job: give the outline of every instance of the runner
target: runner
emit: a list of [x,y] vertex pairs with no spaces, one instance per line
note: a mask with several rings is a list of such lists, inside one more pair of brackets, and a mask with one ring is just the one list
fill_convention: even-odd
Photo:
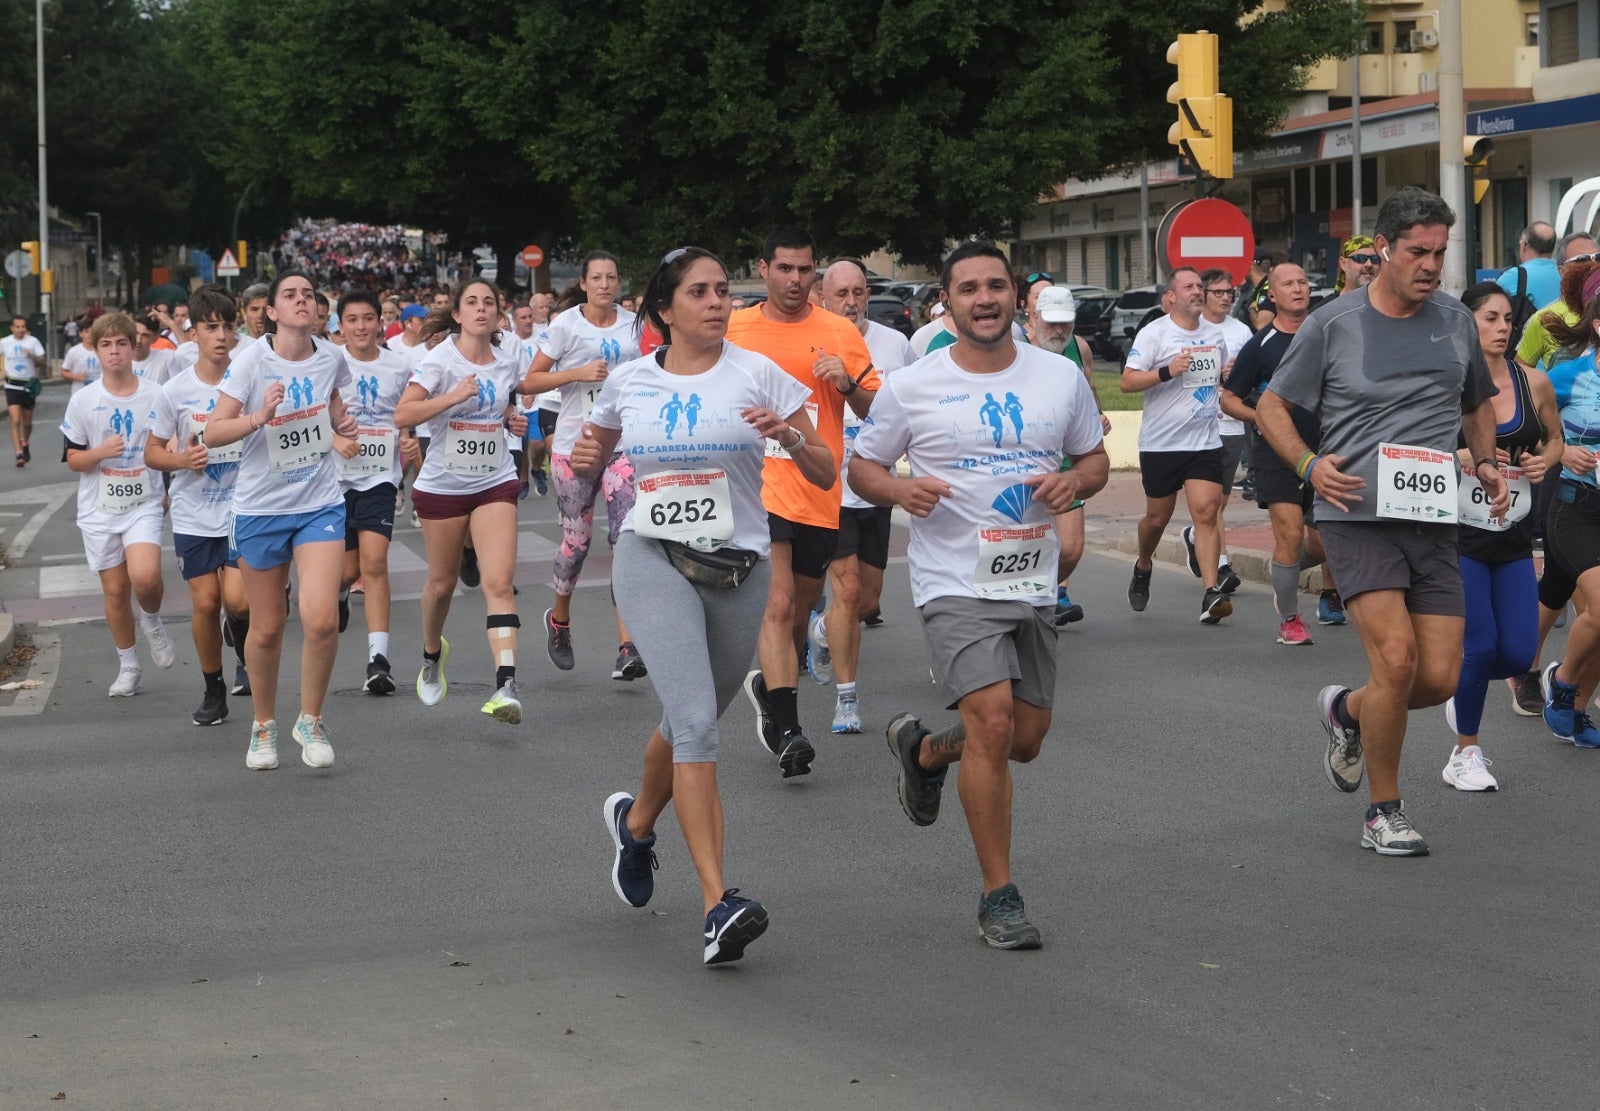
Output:
[[[646,744],[639,795],[617,791],[606,800],[602,814],[614,848],[613,887],[626,904],[643,908],[653,895],[657,819],[671,802],[701,884],[705,911],[703,962],[710,965],[736,961],[769,924],[763,905],[723,885],[723,806],[717,780],[718,720],[734,697],[755,649],[770,578],[770,536],[762,499],[764,439],[782,443],[805,480],[822,487],[835,482],[836,465],[806,415],[806,390],[767,359],[724,342],[731,308],[725,267],[711,252],[689,246],[668,253],[644,287],[642,310],[670,346],[620,366],[609,376],[567,464],[575,473],[599,476],[621,442],[634,457],[639,496],[622,525],[614,561],[617,603],[653,663],[653,686],[664,707],[661,722]],[[702,419],[671,426],[662,404],[673,396],[697,399]]]
[[[1368,771],[1370,798],[1360,844],[1384,855],[1426,855],[1429,846],[1403,812],[1398,777],[1407,710],[1439,705],[1453,694],[1460,669],[1465,606],[1458,556],[1456,441],[1464,433],[1493,518],[1505,516],[1510,502],[1494,454],[1494,389],[1471,312],[1449,295],[1436,294],[1454,212],[1436,195],[1409,185],[1390,195],[1380,208],[1373,239],[1385,263],[1371,285],[1328,304],[1304,322],[1256,408],[1258,426],[1269,443],[1317,492],[1316,510],[1327,555],[1371,666],[1370,680],[1358,690],[1330,684],[1319,695],[1320,718],[1329,736],[1324,768],[1335,788],[1354,793]],[[1304,408],[1319,420],[1322,453],[1310,450],[1294,428],[1290,405]]]
[[228,685],[224,679],[222,650],[225,638],[236,654],[235,687],[248,687],[245,648],[249,625],[248,601],[236,558],[230,557],[229,544],[233,518],[233,495],[242,448],[237,444],[214,450],[205,445],[205,431],[218,399],[218,387],[229,372],[237,313],[233,296],[213,285],[195,291],[188,306],[198,356],[195,365],[179,372],[161,388],[152,416],[143,456],[147,466],[174,474],[170,489],[170,508],[180,572],[189,587],[192,615],[191,630],[204,680],[203,699],[191,717],[196,726],[218,725],[228,717]]
[[[561,390],[549,390],[537,395],[532,407],[526,410],[531,423],[526,438],[530,477],[533,487],[541,497],[549,494],[548,468],[550,448],[561,406]],[[530,298],[533,334],[530,341],[530,349],[536,352],[538,342],[548,328],[553,296],[547,292],[536,292]]]
[[72,382],[71,394],[76,395],[88,384],[100,378],[101,372],[98,360],[94,353],[89,333],[89,326],[85,325],[79,331],[80,342],[74,344],[64,357],[62,363],[62,378]]
[[161,326],[155,315],[135,317],[138,338],[133,369],[135,375],[158,386],[164,385],[176,369],[175,358],[176,347],[162,337]]
[[143,462],[142,451],[160,391],[133,375],[132,364],[136,336],[133,322],[123,313],[108,313],[97,319],[90,332],[103,377],[70,399],[60,428],[65,442],[63,459],[78,476],[77,519],[89,568],[98,574],[104,597],[104,612],[119,659],[119,672],[108,693],[112,697],[130,697],[140,692],[141,668],[135,642],[134,605],[153,661],[162,669],[174,666],[176,649],[159,615],[164,592],[161,569],[162,495]]
[[495,345],[500,320],[494,285],[476,277],[459,287],[448,310],[431,313],[423,333],[446,336],[412,374],[393,416],[396,426],[425,428],[436,447],[425,455],[411,495],[422,525],[428,560],[428,577],[422,600],[424,662],[417,681],[418,698],[427,706],[439,705],[449,690],[445,670],[450,649],[442,633],[459,573],[464,543],[470,534],[480,557],[490,655],[496,666],[493,694],[480,710],[506,724],[521,724],[522,710],[515,679],[518,618],[513,588],[517,545],[517,482],[503,433],[523,434],[524,424],[512,394],[519,380],[511,357]]
[[[543,617],[548,657],[560,670],[573,670],[575,661],[570,624],[572,594],[592,544],[594,503],[599,495],[604,497],[608,522],[608,540],[613,548],[634,497],[631,461],[619,451],[600,475],[588,480],[574,475],[567,459],[610,370],[639,356],[636,316],[615,305],[620,283],[615,256],[597,250],[583,259],[579,280],[567,289],[556,307],[556,316],[537,341],[537,355],[517,391],[523,394],[560,390],[561,405],[551,446],[551,469],[562,527],[562,544],[554,560],[553,581],[555,604]],[[619,649],[611,678],[630,682],[648,673],[620,615],[617,619]]]
[[353,397],[347,407],[359,426],[357,438],[335,437],[334,446],[345,507],[345,549],[339,605],[339,632],[344,632],[349,620],[349,590],[360,580],[368,644],[364,691],[374,695],[387,695],[395,689],[389,657],[390,591],[388,560],[401,467],[420,459],[420,448],[411,429],[397,429],[393,413],[411,376],[403,356],[379,344],[382,328],[378,295],[366,290],[355,290],[342,296],[337,311],[346,359],[354,380]]
[[1137,331],[1121,374],[1122,390],[1145,393],[1139,438],[1140,468],[1148,508],[1138,525],[1138,554],[1127,594],[1136,613],[1147,607],[1155,550],[1175,510],[1178,491],[1182,490],[1193,522],[1196,570],[1204,585],[1199,622],[1213,626],[1233,612],[1232,601],[1220,588],[1221,536],[1217,525],[1228,461],[1220,440],[1217,393],[1224,365],[1231,361],[1222,331],[1202,316],[1206,288],[1194,267],[1178,267],[1168,278],[1169,311]]
[[314,338],[317,294],[308,275],[286,268],[269,286],[268,315],[273,331],[238,354],[219,388],[217,405],[206,425],[206,446],[213,451],[243,441],[234,498],[235,510],[231,548],[242,570],[251,618],[246,652],[254,714],[245,766],[256,771],[278,767],[276,706],[286,613],[283,604],[292,559],[298,580],[298,605],[303,637],[299,714],[291,731],[306,765],[317,769],[332,766],[335,754],[321,713],[338,646],[337,604],[343,558],[345,508],[331,445],[335,434],[354,438],[358,427],[342,396],[354,383],[343,353],[336,346]]
[[[835,556],[828,569],[832,600],[823,615],[814,616],[809,623],[808,668],[813,679],[820,684],[836,681],[836,707],[831,731],[836,734],[862,733],[857,686],[862,619],[878,611],[888,557],[892,510],[871,505],[847,488],[843,489]],[[868,292],[866,269],[857,259],[842,259],[830,265],[821,282],[825,308],[853,323],[861,335],[881,376],[916,361],[908,341],[900,332],[872,321],[867,316]],[[863,423],[852,409],[843,410],[844,444],[841,476],[847,468],[853,442]]]
[[41,389],[40,372],[48,366],[45,351],[39,340],[29,334],[26,318],[19,315],[12,318],[10,335],[4,343],[6,385],[5,389],[16,468],[21,468],[31,461],[30,442],[35,402]]
[[1460,565],[1467,608],[1463,660],[1455,696],[1445,704],[1446,720],[1457,740],[1442,773],[1445,783],[1462,791],[1496,790],[1498,785],[1479,743],[1479,728],[1490,679],[1524,674],[1533,658],[1538,638],[1538,586],[1533,560],[1533,484],[1541,481],[1548,468],[1558,468],[1565,443],[1553,388],[1544,372],[1521,368],[1505,358],[1515,318],[1512,297],[1495,282],[1483,282],[1466,289],[1462,301],[1476,317],[1480,342],[1498,392],[1491,400],[1496,422],[1496,456],[1511,493],[1510,509],[1504,519],[1490,518],[1484,510],[1484,488],[1470,476],[1473,461],[1464,447],[1457,452],[1463,475],[1460,491]]
[[[942,278],[958,343],[891,378],[857,442],[849,479],[858,493],[875,504],[900,506],[912,515],[910,556],[913,598],[920,613],[936,676],[949,707],[959,710],[961,721],[934,735],[909,713],[892,719],[886,734],[898,762],[901,806],[914,824],[929,825],[937,819],[947,765],[959,761],[958,788],[983,877],[978,919],[980,936],[995,948],[1028,949],[1041,946],[1040,931],[1028,921],[1011,869],[1012,761],[1025,764],[1037,756],[1050,724],[1056,681],[1055,572],[1057,539],[1050,517],[1103,488],[1109,472],[1095,397],[1078,369],[1057,356],[1011,339],[1017,293],[1003,253],[989,243],[968,242],[946,258]],[[978,396],[1014,397],[1024,418],[1019,436],[993,451]],[[916,478],[900,478],[890,469],[904,453]]]
[[[1222,496],[1217,515],[1220,551],[1218,569],[1218,589],[1231,596],[1242,582],[1231,566],[1228,555],[1225,516],[1240,464],[1246,453],[1245,424],[1229,414],[1220,404],[1223,391],[1219,390],[1218,430],[1223,449]],[[1229,359],[1223,370],[1223,383],[1227,382],[1238,354],[1254,335],[1249,326],[1230,315],[1235,292],[1229,272],[1221,269],[1210,269],[1201,274],[1204,296],[1203,319],[1221,330]],[[1191,573],[1200,576],[1194,526],[1190,524],[1181,531]]]
[[243,337],[253,341],[262,338],[266,334],[268,320],[266,312],[270,287],[269,283],[257,282],[246,287],[240,295],[240,310],[243,323]]
[[[839,484],[817,489],[777,444],[769,444],[764,472],[763,503],[768,511],[772,542],[772,585],[762,626],[757,669],[746,676],[745,693],[757,714],[757,739],[778,761],[784,778],[807,774],[816,752],[800,726],[797,701],[800,660],[806,650],[811,611],[819,604],[827,568],[835,553],[842,502]],[[786,227],[766,235],[759,265],[769,295],[763,303],[731,313],[728,334],[729,342],[769,357],[811,393],[806,411],[835,460],[843,459],[843,411],[847,404],[858,417],[865,417],[879,384],[867,345],[855,325],[831,312],[816,310],[808,301],[816,279],[815,244],[807,232]]]

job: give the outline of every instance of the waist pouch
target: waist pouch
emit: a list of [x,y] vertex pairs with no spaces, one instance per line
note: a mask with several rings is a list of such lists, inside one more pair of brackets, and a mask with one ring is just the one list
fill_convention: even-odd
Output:
[[1600,511],[1600,489],[1566,479],[1562,479],[1558,489],[1557,498],[1562,503],[1593,511]]
[[660,540],[662,547],[670,563],[686,579],[692,583],[718,589],[732,589],[741,585],[753,570],[760,559],[756,552],[726,547],[713,552],[702,552],[676,541]]

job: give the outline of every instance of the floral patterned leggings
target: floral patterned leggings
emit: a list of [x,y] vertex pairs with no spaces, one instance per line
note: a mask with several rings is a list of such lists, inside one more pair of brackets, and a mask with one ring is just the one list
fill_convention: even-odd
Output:
[[551,472],[562,529],[562,542],[554,560],[552,585],[559,596],[571,596],[591,546],[593,534],[593,511],[597,497],[603,493],[608,519],[608,542],[615,547],[622,523],[635,502],[634,473],[631,463],[624,453],[615,454],[597,479],[589,480],[576,475],[571,468],[569,455],[551,453]]

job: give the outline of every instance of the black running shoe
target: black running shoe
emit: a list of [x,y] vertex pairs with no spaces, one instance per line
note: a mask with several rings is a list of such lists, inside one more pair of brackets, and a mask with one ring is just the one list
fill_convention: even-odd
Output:
[[1219,570],[1219,580],[1217,590],[1226,595],[1232,595],[1243,582],[1234,570],[1230,563],[1224,563]]
[[219,682],[215,687],[208,686],[201,704],[192,715],[193,723],[197,726],[211,726],[219,724],[227,718],[228,712],[226,688]]
[[644,840],[635,839],[626,826],[627,815],[635,801],[627,792],[616,792],[608,798],[603,807],[603,817],[615,849],[612,876],[614,890],[623,901],[633,907],[645,907],[653,895],[654,871],[660,867],[653,848],[657,839],[654,833]]
[[756,731],[758,740],[771,755],[780,756],[784,750],[784,739],[773,719],[771,705],[767,698],[767,691],[762,673],[758,670],[751,670],[741,686],[756,715]]
[[917,826],[929,826],[935,822],[939,813],[943,786],[949,768],[942,768],[935,772],[922,770],[917,758],[921,738],[928,735],[928,731],[922,728],[918,719],[907,713],[902,713],[891,720],[886,730],[887,744],[899,763],[898,793],[903,812]]
[[746,947],[764,933],[770,923],[766,909],[759,902],[739,896],[737,888],[730,888],[706,916],[704,930],[704,962],[707,966],[735,961],[741,958]]
[[481,575],[476,554],[475,548],[464,547],[460,564],[459,579],[462,585],[470,589],[475,589],[479,587],[481,580]]
[[1187,565],[1192,574],[1197,578],[1202,577],[1194,537],[1194,526],[1190,525],[1183,528],[1179,534],[1186,549]]
[[863,623],[870,628],[875,628],[880,626],[884,623],[880,608],[876,608],[863,617]]
[[1202,624],[1213,625],[1218,624],[1222,619],[1233,614],[1233,605],[1228,596],[1219,589],[1207,589],[1203,596],[1202,607],[1199,620]]
[[386,695],[392,693],[396,688],[391,672],[390,663],[383,654],[377,654],[368,664],[363,688],[366,693],[377,695]]
[[1022,897],[1015,884],[1007,884],[980,897],[979,917],[980,936],[991,947],[1010,950],[1037,949],[1042,945],[1041,932],[1026,919]]
[[350,613],[349,590],[341,590],[338,599],[338,613],[339,617],[338,628],[341,634],[346,631],[349,623]]
[[1513,690],[1513,699],[1512,708],[1518,715],[1526,717],[1537,717],[1542,715],[1544,700],[1540,684],[1538,670],[1533,670],[1512,678]]
[[1131,607],[1136,612],[1143,612],[1148,602],[1153,568],[1142,570],[1135,565],[1128,589],[1128,596]]
[[247,670],[244,664],[236,664],[235,676],[230,693],[236,696],[248,696],[252,693]]
[[612,680],[633,681],[646,676],[648,672],[643,660],[636,647],[631,641],[622,642],[611,676]]
[[543,620],[547,636],[547,653],[553,664],[560,670],[569,671],[575,668],[575,656],[573,651],[570,624],[560,625],[553,620],[553,609],[546,609]]
[[783,737],[779,758],[780,768],[784,779],[809,774],[815,755],[814,748],[802,732],[798,731]]

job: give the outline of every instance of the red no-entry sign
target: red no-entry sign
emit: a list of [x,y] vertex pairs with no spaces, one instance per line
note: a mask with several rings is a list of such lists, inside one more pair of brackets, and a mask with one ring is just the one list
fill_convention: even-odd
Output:
[[544,251],[537,245],[528,245],[521,251],[521,261],[531,269],[540,267],[544,260]]
[[1170,210],[1162,222],[1158,235],[1158,250],[1167,261],[1169,271],[1180,266],[1192,266],[1202,270],[1219,267],[1229,272],[1235,284],[1241,284],[1247,276],[1256,244],[1249,220],[1237,206],[1214,197],[1185,202]]

